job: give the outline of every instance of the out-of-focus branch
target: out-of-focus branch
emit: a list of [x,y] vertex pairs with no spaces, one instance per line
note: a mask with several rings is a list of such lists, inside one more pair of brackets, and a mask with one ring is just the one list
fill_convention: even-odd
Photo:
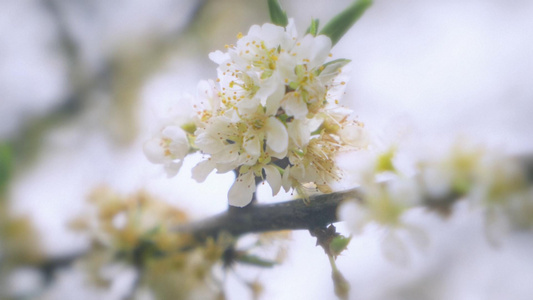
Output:
[[[364,203],[364,195],[360,189],[352,189],[347,191],[311,196],[307,205],[302,199],[272,204],[255,204],[240,208],[232,207],[227,211],[218,215],[199,221],[194,222],[174,228],[175,232],[191,234],[200,240],[210,236],[216,236],[221,232],[227,232],[236,236],[248,233],[252,233],[281,230],[311,229],[325,226],[339,221],[336,215],[337,209],[342,200],[355,199]],[[428,198],[423,201],[423,205],[432,210],[441,211],[451,207],[460,197],[455,194],[451,193],[438,199],[432,199]],[[533,183],[533,155],[524,155],[516,158],[521,165],[528,181]]]
[[247,233],[251,233],[282,230],[310,229],[324,226],[338,221],[336,214],[338,206],[343,200],[350,199],[362,199],[362,194],[356,189],[352,189],[347,191],[311,196],[308,205],[301,199],[278,203],[258,205],[252,205],[242,208],[233,208],[223,213],[207,219],[187,224],[174,228],[176,232],[191,234],[200,239],[203,239],[209,236],[215,236],[222,232],[227,232],[235,236]]

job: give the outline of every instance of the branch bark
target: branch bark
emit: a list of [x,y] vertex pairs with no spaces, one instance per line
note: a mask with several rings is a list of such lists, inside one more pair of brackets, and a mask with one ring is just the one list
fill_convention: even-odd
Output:
[[362,194],[356,189],[329,194],[311,196],[308,205],[301,199],[272,204],[252,205],[242,208],[233,208],[221,214],[200,221],[182,225],[174,228],[175,232],[191,234],[200,240],[210,236],[216,236],[221,232],[226,232],[236,236],[248,233],[252,233],[281,230],[286,230],[309,229],[326,226],[330,224],[338,221],[336,213],[338,207],[341,202],[347,199],[362,199]]

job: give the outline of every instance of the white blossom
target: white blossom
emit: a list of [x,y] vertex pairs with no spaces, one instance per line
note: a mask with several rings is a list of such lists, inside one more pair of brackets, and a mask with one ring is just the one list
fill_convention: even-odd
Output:
[[[246,206],[252,199],[257,179],[265,180],[271,186],[273,195],[277,194],[282,187],[287,191],[292,188],[302,195],[307,187],[313,187],[323,192],[331,192],[331,182],[341,179],[342,173],[334,160],[340,151],[364,149],[367,143],[362,123],[349,119],[352,111],[339,106],[348,76],[341,70],[349,61],[342,59],[328,62],[332,45],[330,38],[322,35],[315,36],[308,34],[299,38],[292,19],[286,28],[270,24],[252,26],[246,35],[240,34],[235,45],[227,45],[225,51],[213,51],[208,57],[217,64],[217,80],[203,80],[198,83],[196,95],[191,101],[194,113],[187,124],[179,123],[173,124],[186,130],[178,140],[176,136],[162,136],[146,144],[151,162],[164,163],[169,174],[177,172],[186,154],[191,150],[198,150],[205,158],[192,169],[192,177],[201,183],[213,170],[220,174],[235,170],[238,175],[228,194],[229,205]],[[286,170],[281,170],[279,165],[283,165]]]
[[181,128],[174,126],[167,126],[157,135],[145,143],[143,149],[146,156],[152,163],[159,164],[163,164],[166,172],[169,177],[176,175],[183,163],[183,158],[188,154],[189,146],[186,135]]

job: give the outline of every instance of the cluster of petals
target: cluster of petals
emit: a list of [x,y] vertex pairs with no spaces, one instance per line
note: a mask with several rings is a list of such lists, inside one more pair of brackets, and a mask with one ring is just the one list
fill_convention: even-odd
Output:
[[187,131],[188,139],[176,136],[169,137],[166,131],[160,133],[155,142],[146,143],[153,157],[154,152],[160,160],[150,159],[157,163],[165,163],[176,170],[186,153],[182,141],[189,140],[191,149],[197,149],[204,154],[204,160],[192,169],[194,179],[201,182],[214,170],[223,173],[234,170],[238,176],[227,194],[230,205],[245,207],[252,199],[257,180],[267,180],[275,196],[282,187],[287,191],[294,188],[300,193],[304,186],[313,186],[323,192],[330,191],[329,183],[340,178],[341,174],[334,161],[335,155],[340,151],[365,147],[363,140],[362,124],[349,118],[351,111],[338,105],[344,91],[346,77],[341,69],[349,60],[338,60],[328,61],[332,44],[330,39],[324,35],[298,37],[292,19],[286,28],[270,24],[252,26],[247,35],[239,34],[236,45],[226,45],[226,52],[214,51],[209,56],[217,65],[217,80],[204,80],[199,83],[193,107],[195,112],[193,131]]
[[486,233],[489,242],[497,244],[504,234],[512,227],[532,227],[531,214],[533,210],[532,200],[533,190],[527,182],[527,175],[518,161],[496,152],[468,145],[456,144],[437,157],[427,153],[412,162],[415,170],[414,174],[408,174],[409,168],[401,167],[400,154],[395,146],[374,156],[364,155],[366,165],[359,170],[359,178],[360,190],[366,195],[363,202],[357,200],[344,202],[339,208],[338,213],[340,219],[346,222],[352,233],[360,234],[368,224],[384,229],[385,234],[382,245],[382,249],[386,257],[396,262],[404,264],[408,259],[407,249],[399,237],[398,232],[406,233],[419,248],[427,244],[427,237],[422,229],[408,222],[408,213],[417,207],[424,207],[446,216],[453,210],[453,205],[460,199],[467,201],[471,207],[479,209],[485,216]]

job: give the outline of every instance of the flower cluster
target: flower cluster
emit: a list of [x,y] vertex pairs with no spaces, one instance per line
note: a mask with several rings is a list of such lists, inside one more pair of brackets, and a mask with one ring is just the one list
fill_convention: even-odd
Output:
[[531,227],[533,223],[532,213],[533,209],[533,190],[528,182],[527,175],[518,160],[478,147],[469,147],[459,144],[450,148],[446,154],[438,159],[432,158],[419,159],[412,162],[414,175],[401,170],[398,150],[394,147],[372,158],[365,156],[366,169],[360,170],[361,188],[365,200],[348,201],[339,206],[339,218],[345,221],[353,233],[358,234],[370,223],[385,229],[382,249],[386,257],[404,265],[408,259],[407,249],[398,236],[399,231],[406,233],[417,246],[422,247],[428,242],[426,234],[419,228],[409,223],[406,213],[417,207],[424,207],[447,217],[456,202],[462,199],[469,202],[471,206],[481,210],[485,216],[486,233],[490,243],[497,243],[502,234],[512,226],[520,228]]
[[79,260],[94,287],[109,288],[118,278],[134,272],[137,281],[132,287],[131,294],[139,298],[160,299],[224,299],[224,279],[234,271],[237,278],[254,293],[260,293],[260,283],[256,281],[249,282],[231,268],[241,264],[258,267],[257,273],[263,268],[275,266],[284,259],[285,243],[289,236],[287,232],[262,234],[248,237],[243,242],[223,231],[215,237],[208,237],[204,240],[193,237],[193,234],[175,230],[189,220],[187,214],[178,208],[157,199],[143,191],[127,196],[121,195],[108,188],[103,187],[94,190],[88,199],[90,204],[90,213],[81,215],[70,223],[71,228],[83,234],[90,239],[90,251]]
[[330,38],[324,35],[308,34],[299,38],[291,19],[286,27],[269,24],[251,26],[247,35],[239,34],[236,45],[227,45],[225,52],[217,51],[210,54],[211,60],[218,64],[216,80],[206,80],[199,83],[196,97],[192,100],[195,113],[193,122],[178,126],[172,121],[160,131],[156,137],[145,144],[145,152],[152,162],[164,164],[169,175],[175,174],[189,150],[199,150],[206,158],[193,169],[193,178],[201,182],[215,169],[219,174],[234,170],[238,177],[228,193],[229,204],[242,207],[251,202],[258,180],[266,180],[272,189],[273,196],[283,187],[285,191],[293,189],[302,194],[305,186],[310,186],[322,192],[331,192],[330,183],[341,178],[341,172],[333,160],[340,150],[365,148],[365,136],[362,123],[350,119],[351,111],[339,105],[347,79],[341,70],[350,60],[342,59],[328,61],[332,44]]

